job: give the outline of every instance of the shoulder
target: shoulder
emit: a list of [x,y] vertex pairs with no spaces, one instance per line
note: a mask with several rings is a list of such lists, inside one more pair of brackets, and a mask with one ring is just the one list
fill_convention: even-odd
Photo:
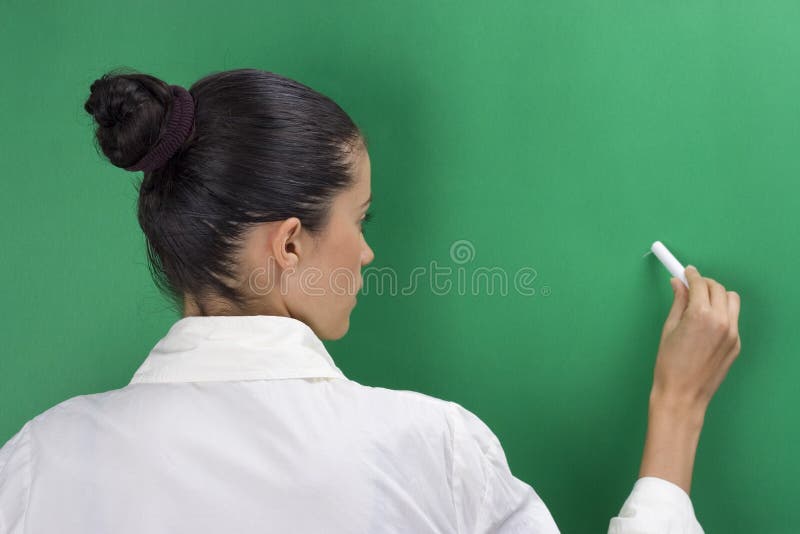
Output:
[[0,449],[0,480],[3,480],[8,473],[13,470],[14,458],[21,456],[27,456],[27,451],[30,441],[30,431],[31,421],[27,421],[11,438],[10,437]]
[[19,442],[26,436],[25,444],[30,447],[50,443],[49,438],[57,436],[61,439],[70,434],[80,433],[85,424],[91,424],[98,419],[98,415],[108,403],[125,394],[125,389],[116,389],[98,393],[79,395],[63,400],[35,416],[26,422],[14,437],[10,439],[6,446]]
[[413,414],[424,413],[444,417],[450,417],[461,411],[466,411],[458,403],[413,390],[394,389],[377,386],[364,385],[347,378],[343,386],[355,391],[355,395],[368,403],[373,403],[386,408],[397,410],[412,410]]
[[368,405],[370,410],[393,415],[394,425],[406,420],[414,424],[432,425],[447,434],[451,445],[468,442],[473,446],[483,451],[488,451],[500,445],[496,435],[481,418],[458,402],[444,399],[416,391],[394,389],[363,385],[348,379],[348,387],[355,387],[364,404]]
[[0,448],[0,531],[5,533],[20,532],[24,529],[24,524],[29,498],[29,491],[32,484],[31,470],[30,431],[30,422],[28,422]]

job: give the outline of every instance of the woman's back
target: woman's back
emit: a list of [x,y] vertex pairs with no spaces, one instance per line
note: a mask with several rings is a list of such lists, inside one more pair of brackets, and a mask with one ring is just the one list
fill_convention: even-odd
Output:
[[190,317],[180,320],[153,350],[126,388],[68,399],[31,420],[4,449],[0,461],[0,506],[12,532],[111,533],[204,532],[457,532],[486,531],[504,522],[508,528],[516,521],[529,532],[557,532],[552,516],[530,486],[512,476],[496,436],[477,417],[457,404],[417,393],[365,386],[345,378],[308,326],[295,319],[275,316]]

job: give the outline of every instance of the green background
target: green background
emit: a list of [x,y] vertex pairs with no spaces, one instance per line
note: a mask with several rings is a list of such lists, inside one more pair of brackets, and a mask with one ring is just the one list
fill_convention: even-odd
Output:
[[[68,397],[123,387],[152,347],[177,317],[150,281],[135,212],[137,175],[116,169],[98,156],[83,105],[91,82],[112,67],[129,66],[187,86],[209,72],[242,67],[263,68],[298,80],[335,99],[365,131],[370,141],[375,220],[365,227],[377,257],[371,266],[391,268],[405,284],[413,269],[431,264],[465,269],[497,267],[511,278],[522,267],[536,270],[533,297],[514,290],[437,294],[425,283],[409,294],[372,291],[359,299],[347,337],[326,344],[347,377],[369,385],[414,390],[458,402],[480,416],[500,437],[513,473],[537,489],[564,533],[604,532],[636,480],[646,425],[647,401],[661,328],[672,300],[668,274],[652,255],[642,259],[653,240],[662,240],[679,259],[741,294],[741,354],[711,404],[697,455],[691,499],[707,533],[794,533],[800,520],[798,509],[797,334],[798,203],[800,162],[800,5],[795,2],[575,2],[312,1],[272,2],[4,2],[0,6],[0,152],[2,159],[2,352],[0,356],[0,441],[10,438],[27,420]],[[459,240],[469,240],[470,260],[458,265],[450,247]]]

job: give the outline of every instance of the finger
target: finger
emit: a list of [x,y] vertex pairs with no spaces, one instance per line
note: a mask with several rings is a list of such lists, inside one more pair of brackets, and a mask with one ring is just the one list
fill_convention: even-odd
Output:
[[740,309],[741,306],[740,297],[738,293],[734,291],[729,291],[727,300],[728,306],[728,314],[732,331],[737,337],[739,334],[738,325]]
[[728,368],[739,355],[741,350],[741,340],[737,337],[736,341],[732,346],[730,350],[726,355],[726,368]]
[[709,294],[708,288],[705,280],[694,266],[690,265],[685,270],[685,274],[689,287],[688,307],[697,309],[710,307]]
[[725,319],[727,323],[728,315],[727,293],[725,288],[718,282],[710,278],[705,278],[707,284],[709,288],[710,296],[710,303],[714,314]]
[[672,330],[679,322],[687,306],[688,300],[688,291],[679,278],[674,277],[669,280],[674,293],[674,298],[671,309],[665,322],[665,330]]

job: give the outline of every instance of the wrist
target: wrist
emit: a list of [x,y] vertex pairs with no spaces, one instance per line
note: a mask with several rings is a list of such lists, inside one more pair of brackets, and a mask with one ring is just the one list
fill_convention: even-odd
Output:
[[650,420],[656,419],[661,420],[673,427],[679,427],[698,431],[702,428],[708,404],[699,399],[662,392],[654,388],[650,393],[648,411]]

